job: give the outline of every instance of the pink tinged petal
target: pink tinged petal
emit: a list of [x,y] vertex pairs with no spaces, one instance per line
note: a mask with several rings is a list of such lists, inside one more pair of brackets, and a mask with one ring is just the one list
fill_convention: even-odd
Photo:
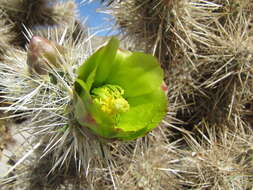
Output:
[[85,115],[84,118],[83,122],[86,123],[93,125],[97,124],[96,123],[96,120],[91,116],[92,115],[88,113],[88,114]]
[[168,91],[168,87],[164,81],[161,86],[161,88],[163,91],[167,93]]

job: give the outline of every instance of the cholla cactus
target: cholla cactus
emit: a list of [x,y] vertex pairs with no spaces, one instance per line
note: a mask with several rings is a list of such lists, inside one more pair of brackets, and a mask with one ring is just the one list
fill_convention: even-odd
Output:
[[[160,87],[163,76],[160,68],[156,66],[149,68],[135,57],[136,53],[132,53],[118,49],[118,42],[114,39],[89,58],[90,52],[89,45],[82,40],[72,43],[66,32],[56,40],[34,37],[31,42],[28,65],[24,64],[26,60],[26,52],[15,50],[5,58],[10,65],[0,65],[4,68],[0,84],[4,87],[5,107],[1,108],[9,111],[11,117],[30,117],[26,130],[34,132],[31,136],[41,140],[31,143],[38,148],[36,158],[42,158],[31,171],[34,176],[30,180],[36,182],[29,187],[34,190],[43,184],[56,188],[65,183],[71,183],[65,188],[104,189],[239,189],[243,190],[252,188],[252,70],[252,16],[250,11],[253,5],[251,0],[230,0],[226,1],[216,0],[161,0],[157,1],[145,0],[114,1],[108,0],[108,5],[125,35],[135,43],[135,48],[144,50],[157,56],[165,69],[166,81],[169,85],[170,112],[175,111],[175,125],[164,121],[165,126],[152,131],[150,135],[135,141],[123,143],[114,139],[127,140],[142,136],[157,125],[165,113],[166,99]],[[132,60],[138,71],[144,70],[149,81],[153,81],[157,94],[147,93],[151,96],[136,96],[131,100],[130,96],[146,90],[145,84],[141,91],[131,86],[136,83],[124,84],[130,82],[124,70],[118,73],[117,68],[132,69],[124,66],[125,62],[129,66],[128,60]],[[141,104],[131,119],[120,120],[142,99]],[[147,117],[157,114],[152,121],[136,117],[138,111],[144,109]],[[38,174],[42,167],[45,174],[51,173],[47,179]],[[137,83],[143,79],[133,76],[136,72],[131,69],[131,79],[138,78]],[[149,104],[150,100],[160,101],[160,106]],[[80,178],[70,182],[77,172]],[[107,62],[113,63],[110,68],[105,66]],[[138,54],[145,60],[148,55]],[[50,180],[53,175],[56,179],[52,184]],[[152,58],[148,65],[157,62]],[[38,176],[44,180],[40,181],[34,180]],[[40,47],[39,40],[46,45]],[[136,126],[135,130],[128,126]],[[135,102],[136,97],[141,98]],[[147,89],[152,89],[147,84]],[[14,167],[20,171],[19,167]]]
[[144,135],[159,124],[165,115],[167,107],[167,101],[163,86],[163,73],[157,61],[153,56],[142,53],[133,53],[118,49],[118,40],[112,39],[107,45],[102,47],[87,59],[90,52],[88,41],[73,41],[66,35],[69,31],[65,30],[62,36],[58,37],[59,41],[54,42],[41,37],[35,36],[31,38],[27,52],[20,50],[13,50],[9,55],[5,57],[6,63],[0,63],[1,69],[1,80],[3,105],[1,109],[10,114],[9,118],[21,117],[29,118],[23,130],[30,132],[34,149],[45,147],[38,157],[51,159],[45,171],[56,176],[63,171],[67,173],[74,170],[81,176],[90,176],[90,184],[94,179],[90,173],[91,168],[103,171],[107,169],[112,176],[112,162],[109,147],[113,150],[113,145],[104,143],[110,139],[131,140]]
[[[252,2],[248,1],[247,7],[245,2],[230,1],[230,2],[213,1],[215,2],[207,1],[200,2],[190,1],[181,1],[181,8],[175,9],[175,13],[177,20],[174,25],[173,31],[177,38],[177,43],[180,50],[184,55],[183,59],[179,56],[175,56],[175,60],[171,64],[171,68],[168,73],[172,76],[171,81],[177,89],[172,89],[178,93],[177,97],[181,97],[180,99],[187,104],[192,104],[188,110],[192,115],[190,119],[195,124],[202,120],[204,116],[210,122],[219,123],[224,122],[226,117],[233,122],[235,117],[241,121],[241,112],[247,101],[249,101],[252,93],[251,80],[252,49],[250,45],[252,29],[249,26],[252,18],[247,9],[248,6],[252,6]],[[180,75],[181,72],[176,72],[182,70],[184,74]],[[196,115],[195,119],[193,115]]]
[[[135,190],[142,189],[173,189],[177,190],[192,189],[210,189],[214,190],[223,189],[238,189],[242,190],[252,188],[252,174],[253,170],[252,153],[252,133],[247,134],[243,131],[238,130],[237,133],[230,133],[228,130],[226,135],[210,126],[202,126],[208,131],[204,135],[200,129],[199,139],[191,135],[187,135],[183,138],[171,143],[161,136],[158,138],[159,134],[155,134],[157,138],[153,141],[151,146],[147,149],[135,155],[132,160],[125,160],[126,164],[116,170],[117,177],[120,189],[131,189]],[[108,185],[103,189],[109,189],[113,187]],[[184,139],[187,143],[181,143]],[[217,136],[221,137],[218,140]]]
[[0,11],[4,13],[0,15],[1,21],[5,23],[5,25],[11,25],[10,31],[11,35],[11,44],[8,45],[14,45],[24,47],[27,42],[24,33],[26,33],[25,28],[33,29],[33,30],[37,28],[63,24],[75,19],[75,5],[74,1],[68,1],[64,3],[57,2],[57,0],[50,1],[48,0],[37,0],[33,1],[27,0],[0,0]]
[[[227,153],[227,158],[223,161],[223,150],[232,150],[236,153],[239,149],[232,139],[246,135],[247,142],[251,143],[252,139],[247,136],[252,134],[252,62],[252,15],[250,11],[253,5],[251,0],[242,1],[238,0],[223,1],[219,0],[190,0],[168,1],[164,0],[150,1],[129,0],[131,1],[114,1],[108,8],[115,17],[125,35],[137,42],[136,47],[141,44],[146,51],[154,53],[166,67],[166,78],[169,85],[169,95],[170,105],[177,108],[176,118],[183,123],[176,123],[176,130],[180,134],[169,139],[174,140],[187,134],[193,133],[190,143],[180,149],[186,149],[189,154],[193,151],[191,144],[198,144],[198,149],[204,152],[203,158],[206,165],[194,159],[192,165],[195,169],[194,175],[201,180],[191,179],[182,175],[182,181],[191,181],[188,185],[183,182],[174,181],[174,186],[168,188],[182,189],[186,188],[197,189],[244,189],[251,188],[252,179],[247,178],[249,171],[237,169],[246,167],[252,168],[251,164],[246,166],[236,162],[236,155]],[[219,133],[215,133],[211,136],[218,139],[208,141],[211,145],[210,147],[200,143],[198,137],[205,138],[207,131],[215,130],[220,129]],[[176,165],[174,170],[181,170],[180,165]],[[183,167],[190,166],[192,162],[188,162]],[[232,180],[224,176],[235,176]],[[224,149],[222,150],[214,144],[218,144]],[[212,155],[218,154],[217,158],[213,158]],[[210,172],[216,179],[209,176]],[[198,166],[202,170],[195,170]],[[205,148],[211,153],[205,152]],[[235,136],[229,134],[236,134]]]
[[[48,31],[47,33],[49,40],[54,40],[54,43],[39,37],[32,39],[36,49],[30,48],[29,57],[29,62],[27,59],[27,52],[22,50],[13,49],[5,54],[5,62],[1,62],[1,73],[5,73],[6,77],[0,77],[5,80],[5,85],[2,86],[2,100],[5,99],[5,104],[2,104],[1,110],[9,112],[9,118],[30,119],[25,128],[18,129],[19,132],[26,131],[31,134],[29,139],[32,143],[32,147],[38,148],[43,147],[43,151],[38,151],[36,158],[37,159],[44,157],[48,158],[47,168],[44,168],[44,178],[40,176],[41,180],[46,183],[46,178],[47,174],[62,166],[66,170],[70,170],[64,166],[69,166],[70,160],[76,160],[75,165],[71,166],[78,172],[83,171],[83,166],[87,169],[95,163],[97,155],[102,155],[101,145],[98,140],[94,140],[91,135],[80,134],[79,127],[66,130],[64,127],[70,122],[68,113],[65,109],[72,100],[70,85],[74,83],[73,72],[88,56],[91,51],[90,46],[90,42],[85,39],[80,40],[77,42],[72,39],[73,27],[63,29],[61,35],[57,28]],[[46,49],[43,47],[48,47],[55,51],[57,59],[54,60],[62,62],[61,68],[56,67],[52,68],[50,66],[40,53]],[[45,67],[42,69],[50,69],[50,75],[44,75],[36,70],[37,66],[43,64],[44,61]],[[29,157],[28,153],[33,154],[29,151],[31,146],[25,146],[28,150],[17,156],[21,160]],[[28,168],[29,173],[36,170],[30,167],[38,168],[40,163],[36,164],[36,160]],[[26,175],[23,179],[27,184],[30,177]],[[22,165],[18,164],[14,168],[22,173],[24,171],[17,169]],[[66,72],[66,75],[59,75],[59,70]],[[57,42],[59,45],[58,49],[54,49]],[[59,48],[63,49],[63,53],[58,52]],[[95,164],[98,168],[103,166]],[[42,45],[38,43],[42,39]],[[66,52],[64,48],[69,49]],[[90,163],[94,158],[94,162]]]
[[[249,103],[252,95],[251,68],[252,61],[251,57],[252,51],[251,43],[252,29],[251,25],[252,17],[249,11],[252,6],[252,1],[239,1],[235,0],[227,1],[205,1],[191,0],[169,1],[144,1],[132,0],[127,2],[123,1],[118,2],[114,1],[109,8],[115,16],[118,23],[126,35],[140,40],[149,53],[154,49],[161,48],[157,53],[153,51],[167,68],[167,81],[171,84],[170,93],[171,103],[176,105],[180,108],[177,115],[178,119],[183,120],[189,128],[201,122],[203,118],[207,119],[211,122],[218,123],[225,118],[230,118],[229,122],[234,121],[234,116],[241,121],[241,116],[245,111],[245,105]],[[146,37],[153,38],[152,42],[145,37],[145,34],[150,34]],[[141,43],[137,40],[137,45]]]
[[[3,58],[3,56],[6,51],[9,47],[9,45],[13,36],[12,36],[10,32],[12,25],[13,24],[9,24],[7,25],[3,19],[1,19],[0,24],[1,29],[0,34],[0,42],[1,40],[0,49],[0,60],[4,59]],[[0,18],[2,18],[4,14],[4,13],[1,9],[0,11]]]
[[172,10],[173,6],[179,4],[179,1],[171,1],[151,0],[147,0],[113,1],[104,1],[109,7],[106,11],[114,16],[119,30],[122,31],[122,35],[126,38],[128,43],[132,41],[132,48],[141,49],[147,52],[154,54],[159,60],[161,64],[165,67],[171,58],[173,51],[173,36],[170,30],[170,28],[174,21],[172,14]]

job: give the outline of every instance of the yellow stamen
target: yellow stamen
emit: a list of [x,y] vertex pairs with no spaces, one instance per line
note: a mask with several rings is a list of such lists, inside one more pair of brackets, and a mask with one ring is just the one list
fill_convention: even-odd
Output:
[[104,112],[110,115],[114,115],[120,113],[125,112],[129,110],[129,105],[126,99],[123,98],[124,91],[121,87],[117,85],[112,85],[108,84],[101,87],[93,89],[92,91],[92,95],[94,103],[98,105],[101,109]]

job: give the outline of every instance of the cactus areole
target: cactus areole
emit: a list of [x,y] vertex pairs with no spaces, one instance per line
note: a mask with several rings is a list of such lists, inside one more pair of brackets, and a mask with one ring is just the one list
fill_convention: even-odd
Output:
[[99,136],[110,139],[128,140],[132,140],[145,135],[159,124],[166,114],[167,100],[164,90],[160,87],[163,85],[163,72],[156,59],[152,56],[147,54],[135,52],[134,53],[119,49],[119,41],[113,37],[107,45],[102,47],[87,59],[77,70],[77,78],[74,87],[74,114],[76,119],[82,127],[87,127],[92,131]]

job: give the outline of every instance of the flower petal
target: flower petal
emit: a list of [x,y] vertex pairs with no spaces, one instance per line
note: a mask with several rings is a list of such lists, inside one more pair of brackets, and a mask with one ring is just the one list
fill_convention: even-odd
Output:
[[144,94],[151,93],[155,89],[162,84],[163,80],[163,72],[157,60],[151,55],[146,54],[137,52],[131,53],[126,51],[118,50],[115,60],[115,64],[114,64],[110,74],[106,80],[106,83],[112,84],[116,84],[120,86],[124,89],[125,93],[124,97],[129,98],[127,97],[132,97],[139,96]]
[[143,136],[154,128],[159,124],[166,114],[167,110],[167,98],[164,92],[159,88],[148,94],[143,95],[134,97],[127,98],[130,105],[130,110],[127,112],[120,115],[119,123],[116,127],[120,132],[114,137],[124,140],[129,140],[134,139],[138,137]]
[[97,51],[90,57],[88,59],[84,64],[80,66],[77,72],[78,76],[78,78],[86,82],[89,77],[90,74],[96,69],[96,73],[94,79],[94,84],[92,84],[96,87],[99,87],[99,85],[103,84],[106,78],[108,78],[109,73],[111,72],[111,68],[113,67],[116,53],[119,46],[119,42],[116,38],[112,38],[107,45],[101,48]]
[[90,128],[94,133],[103,137],[108,138],[115,136],[116,132],[114,128],[116,124],[114,120],[104,113],[94,104],[92,99],[89,93],[88,88],[86,83],[79,79],[76,80],[75,88],[76,90],[74,102],[74,114],[76,119],[81,126]]

